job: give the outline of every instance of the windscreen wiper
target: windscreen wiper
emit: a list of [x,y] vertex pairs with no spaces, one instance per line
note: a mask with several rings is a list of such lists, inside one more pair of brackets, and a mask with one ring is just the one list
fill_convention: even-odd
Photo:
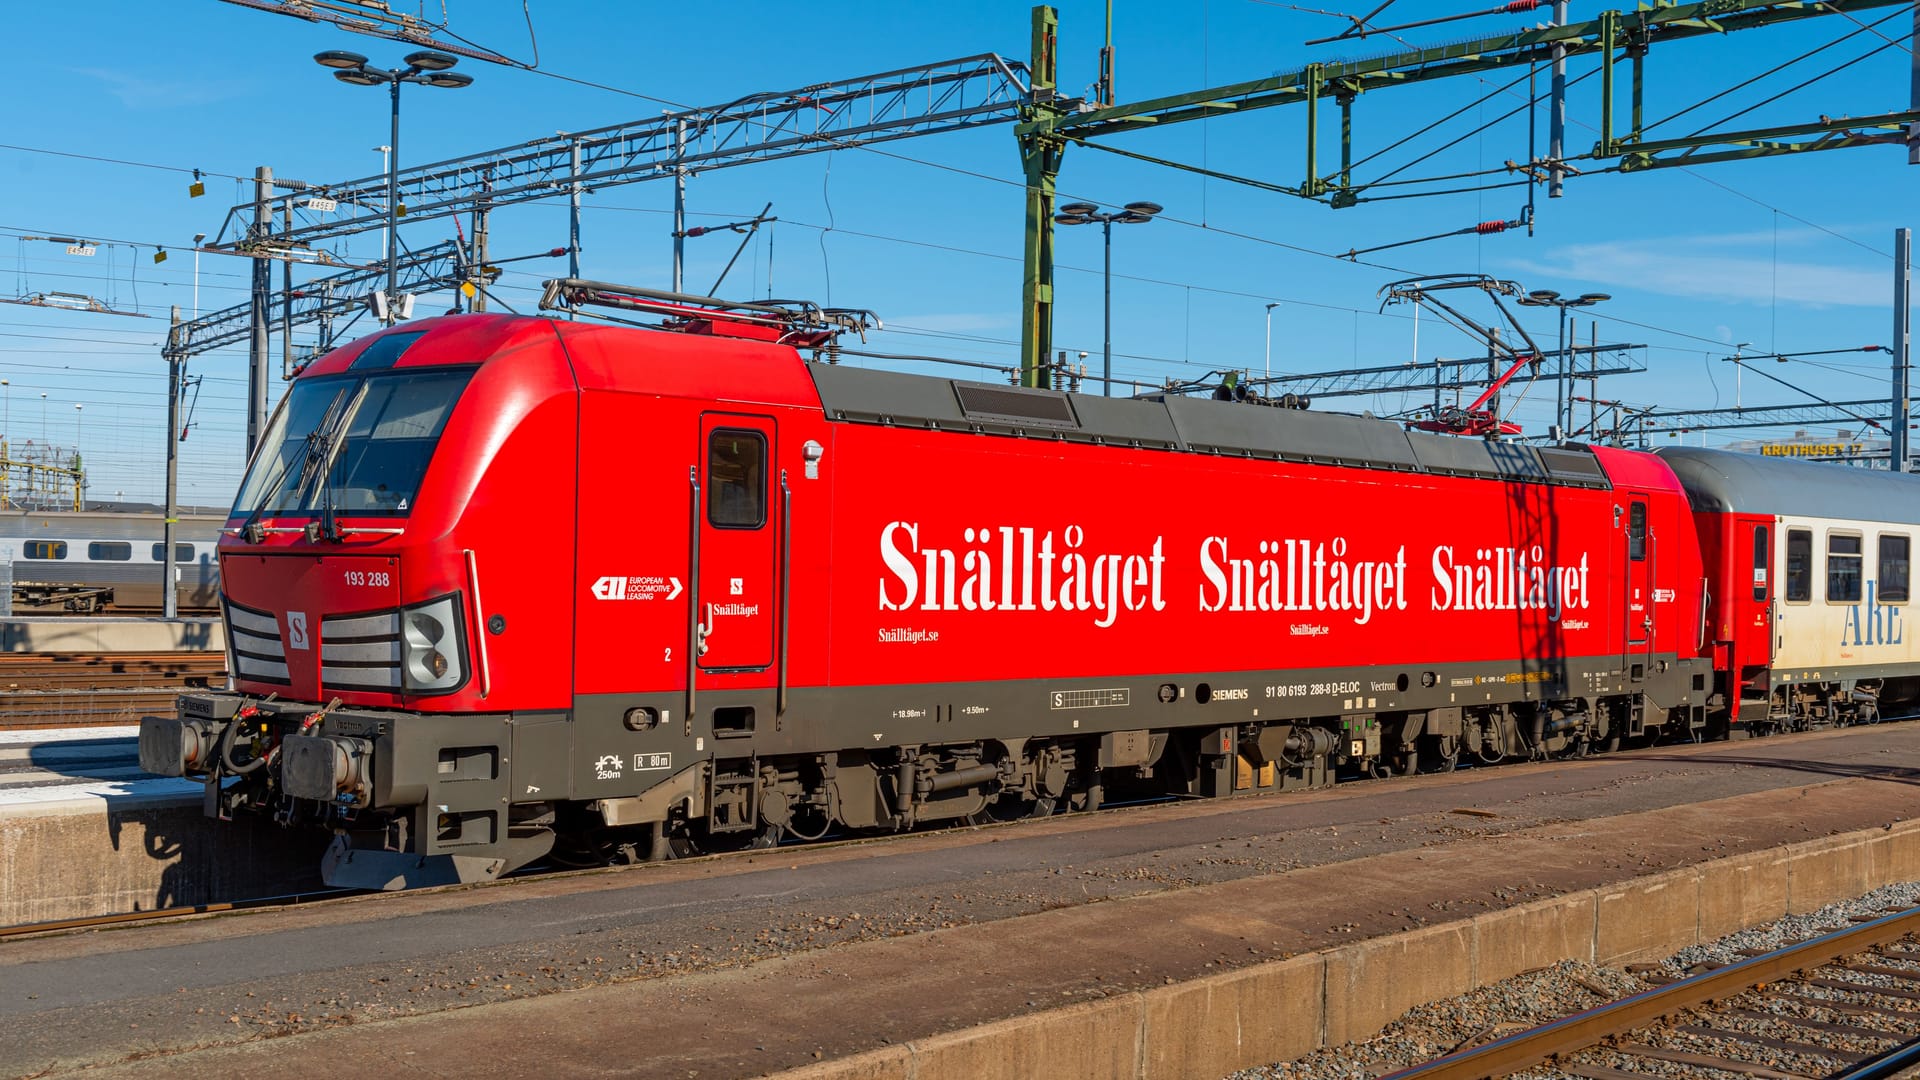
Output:
[[325,539],[338,542],[343,538],[337,520],[334,494],[333,469],[341,448],[345,442],[344,434],[350,427],[367,395],[369,384],[363,380],[346,408],[335,415],[317,444],[309,450],[309,454],[318,453],[320,457],[317,471],[311,481],[320,485],[320,515],[316,532],[309,532],[309,540]]
[[[277,512],[287,509],[285,498],[276,500],[275,495],[282,487],[288,464],[292,458],[282,456],[271,481],[263,485],[261,500],[250,513],[238,532],[250,544],[260,544],[266,531],[258,523],[267,512],[271,505]],[[301,470],[293,479],[290,497],[296,503],[302,500],[316,460],[316,438],[329,427],[329,422],[336,417],[340,407],[342,394],[337,392],[318,424],[304,436],[300,456]]]

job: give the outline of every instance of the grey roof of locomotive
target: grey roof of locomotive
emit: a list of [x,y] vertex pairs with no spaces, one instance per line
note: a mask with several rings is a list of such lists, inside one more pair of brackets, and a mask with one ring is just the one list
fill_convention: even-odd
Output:
[[1677,473],[1695,510],[1838,519],[1863,519],[1894,524],[1920,525],[1920,476],[1843,465],[1696,448],[1667,447],[1656,452]]
[[1169,394],[1123,398],[979,383],[920,375],[823,364],[808,365],[828,417],[836,421],[1111,445],[1229,457],[1600,488],[1611,486],[1607,474],[1590,449],[1582,446],[1540,447],[1522,443],[1411,432],[1396,422],[1345,414],[1265,407]]

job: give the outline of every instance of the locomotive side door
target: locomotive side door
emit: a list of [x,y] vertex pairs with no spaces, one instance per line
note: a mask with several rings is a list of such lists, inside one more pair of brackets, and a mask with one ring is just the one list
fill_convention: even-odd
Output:
[[709,412],[702,416],[695,480],[698,486],[694,588],[697,621],[693,647],[703,687],[717,685],[709,676],[764,671],[772,665],[777,620],[776,542],[779,510],[778,481],[774,475],[776,424],[771,417]]
[[1655,603],[1654,576],[1655,548],[1649,525],[1647,495],[1631,491],[1627,496],[1625,539],[1626,571],[1624,585],[1625,617],[1625,660],[1629,671],[1643,678],[1646,670],[1646,655],[1652,651]]

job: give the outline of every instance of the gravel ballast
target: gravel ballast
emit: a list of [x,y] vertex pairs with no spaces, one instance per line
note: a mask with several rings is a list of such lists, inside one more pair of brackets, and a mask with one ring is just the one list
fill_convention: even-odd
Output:
[[[1633,971],[1568,960],[1449,999],[1414,1008],[1370,1039],[1327,1048],[1299,1060],[1257,1067],[1233,1074],[1230,1080],[1368,1080],[1454,1051],[1625,997],[1656,985],[1641,974],[1682,976],[1745,959],[1744,950],[1770,950],[1854,925],[1856,919],[1920,905],[1920,881],[1889,885],[1859,898],[1743,931],[1710,943],[1690,947],[1655,965],[1633,965]],[[1825,1048],[1854,1058],[1883,1049],[1893,1037],[1910,1038],[1913,1021],[1823,1007],[1819,1000],[1837,993],[1808,985],[1800,997],[1748,1002],[1736,999],[1715,1012],[1712,1026],[1808,1047],[1806,1052],[1775,1046],[1765,1063],[1774,1068],[1816,1076],[1834,1070],[1840,1059],[1819,1054]],[[1655,1044],[1670,1049],[1731,1056],[1739,1047],[1703,1033],[1683,1031],[1702,1026],[1686,1021],[1661,1033]],[[1623,1055],[1595,1050],[1584,1061],[1656,1075],[1698,1074],[1690,1067],[1638,1058],[1629,1063]],[[1839,1024],[1889,1033],[1886,1041],[1837,1033],[1821,1025]],[[1885,985],[1898,980],[1888,976],[1849,974],[1854,982]],[[1919,951],[1911,961],[1888,959],[1877,963],[1920,971]],[[1545,1069],[1519,1075],[1535,1079],[1567,1075]]]

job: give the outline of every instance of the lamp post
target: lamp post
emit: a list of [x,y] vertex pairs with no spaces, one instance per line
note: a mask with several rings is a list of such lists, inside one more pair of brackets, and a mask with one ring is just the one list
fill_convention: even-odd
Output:
[[1742,408],[1742,381],[1744,349],[1751,346],[1750,342],[1736,343],[1736,354],[1733,360],[1736,367],[1736,409]]
[[1062,206],[1054,221],[1062,225],[1078,225],[1098,223],[1103,225],[1105,254],[1103,277],[1104,311],[1103,354],[1103,395],[1112,396],[1111,307],[1111,225],[1116,222],[1124,224],[1146,223],[1163,210],[1162,206],[1151,201],[1130,202],[1117,211],[1102,213],[1094,203],[1076,202]]
[[1564,438],[1570,423],[1571,403],[1566,392],[1566,385],[1569,375],[1569,362],[1567,336],[1568,311],[1573,308],[1591,306],[1611,299],[1610,293],[1585,293],[1577,297],[1563,298],[1559,292],[1549,289],[1538,289],[1519,299],[1518,303],[1529,306],[1551,306],[1559,308],[1559,361],[1560,377],[1555,380],[1556,392],[1556,410],[1554,424],[1560,438]]
[[193,239],[195,247],[194,254],[194,278],[192,299],[193,317],[196,321],[200,315],[199,302],[200,274],[200,248],[207,234],[203,233],[196,233]]
[[1265,344],[1263,356],[1264,379],[1262,393],[1266,393],[1266,386],[1271,382],[1271,321],[1273,309],[1281,305],[1279,301],[1265,304]]
[[82,435],[81,427],[84,405],[77,402],[74,406],[76,413],[76,443],[72,461],[75,472],[75,493],[76,509],[85,511],[84,492],[84,475],[80,450]]
[[400,120],[400,88],[405,82],[445,88],[461,88],[472,84],[472,77],[449,70],[457,64],[457,57],[428,49],[406,55],[406,67],[388,70],[370,67],[365,56],[347,51],[331,50],[315,54],[316,63],[333,70],[334,78],[351,85],[366,86],[389,85],[391,93],[391,128],[387,168],[386,291],[386,322],[391,323],[397,310],[397,181]]
[[[381,145],[370,149],[381,154],[382,158],[381,174],[386,175],[391,171],[391,157],[393,149],[392,145]],[[380,256],[383,264],[386,260],[390,249],[387,235],[383,232],[381,236],[382,248]]]
[[39,396],[42,402],[43,424],[43,430],[42,434],[43,442],[43,446],[50,446],[47,423],[47,402],[48,394],[42,391]]

